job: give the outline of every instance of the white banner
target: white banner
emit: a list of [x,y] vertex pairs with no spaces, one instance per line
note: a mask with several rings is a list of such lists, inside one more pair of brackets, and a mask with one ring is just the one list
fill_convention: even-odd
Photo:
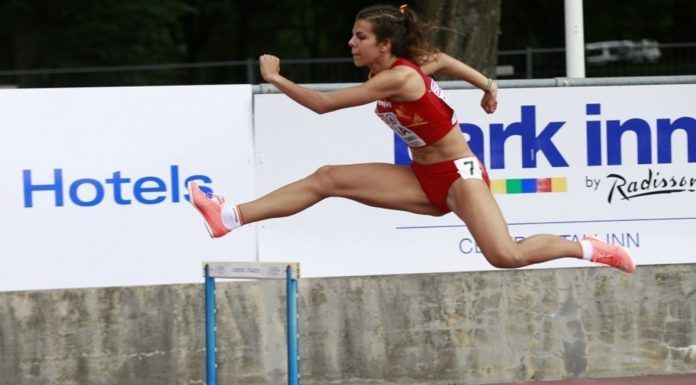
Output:
[[[457,111],[463,131],[469,136],[471,146],[489,168],[494,193],[508,221],[512,238],[520,239],[538,233],[551,233],[573,240],[591,233],[609,242],[621,244],[630,250],[638,264],[652,264],[696,262],[696,241],[692,236],[696,227],[696,111],[692,96],[696,93],[695,85],[594,87],[500,90],[498,112],[488,116],[478,107],[482,92],[473,90],[445,91]],[[429,217],[372,208],[341,199],[329,199],[296,216],[266,221],[258,225],[260,260],[290,259],[302,262],[304,276],[328,276],[415,273],[492,269],[457,216]],[[406,161],[404,145],[395,144],[392,132],[373,114],[374,104],[322,115],[314,114],[281,95],[255,95],[255,132],[259,195],[307,175],[324,164]],[[588,266],[586,262],[565,258],[534,267]]]
[[236,199],[245,200],[254,198],[251,86],[237,86],[92,88],[0,90],[0,150],[2,187],[0,205],[3,220],[0,226],[0,291],[78,287],[158,284],[202,281],[201,260],[256,260],[256,229],[252,225],[236,232],[235,236],[211,241],[199,216],[186,200],[186,181],[195,179]]
[[[324,164],[408,161],[406,149],[373,113],[374,104],[318,116],[281,95],[255,95],[255,138],[252,137],[252,99],[250,86],[171,87],[8,90],[0,91],[1,176],[6,185],[1,191],[0,291],[79,287],[159,284],[201,281],[200,261],[300,261],[304,276],[328,276],[415,273],[490,269],[464,225],[453,215],[430,217],[373,208],[342,199],[329,199],[293,217],[271,220],[239,229],[223,239],[210,240],[197,213],[186,202],[185,182],[196,179],[235,202],[244,202],[309,174]],[[696,262],[693,233],[696,228],[696,112],[690,100],[696,85],[609,87],[500,90],[500,111],[490,116],[479,110],[480,91],[447,91],[472,146],[489,168],[493,189],[516,239],[542,232],[574,239],[589,233],[630,248],[638,264]],[[542,264],[537,267],[587,266],[585,262],[566,259]]]

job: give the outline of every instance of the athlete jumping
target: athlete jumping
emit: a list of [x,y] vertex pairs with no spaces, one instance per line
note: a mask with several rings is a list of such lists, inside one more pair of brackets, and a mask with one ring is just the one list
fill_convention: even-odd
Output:
[[359,85],[328,92],[317,91],[296,84],[280,74],[280,59],[271,55],[262,55],[259,60],[263,79],[306,108],[321,114],[345,108],[376,102],[376,113],[410,148],[413,161],[409,166],[381,163],[323,166],[311,175],[276,190],[256,200],[238,204],[227,204],[221,196],[204,193],[194,181],[188,186],[191,202],[205,219],[206,227],[212,237],[220,237],[243,225],[267,219],[293,215],[329,197],[343,197],[371,206],[433,216],[454,212],[467,226],[486,259],[494,266],[500,268],[516,268],[560,258],[580,258],[614,267],[629,273],[634,272],[634,264],[628,252],[620,246],[607,244],[591,236],[576,243],[551,234],[534,235],[518,242],[512,240],[505,220],[489,188],[486,169],[473,154],[459,128],[457,118],[437,84],[429,75],[439,73],[467,81],[484,92],[480,105],[489,114],[497,109],[497,84],[469,66],[439,51],[426,40],[424,26],[414,11],[405,6],[378,5],[365,8],[357,14],[348,43],[355,66],[370,69],[368,81]]

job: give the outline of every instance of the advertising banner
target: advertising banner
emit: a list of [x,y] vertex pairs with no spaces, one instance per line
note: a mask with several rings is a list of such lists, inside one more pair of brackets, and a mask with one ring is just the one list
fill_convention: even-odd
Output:
[[[500,89],[498,112],[487,116],[480,108],[481,90],[445,90],[458,115],[462,132],[469,140],[471,148],[489,169],[492,190],[509,225],[511,237],[517,240],[539,233],[554,234],[574,241],[588,234],[628,248],[637,264],[696,263],[696,114],[692,96],[696,93],[695,85],[642,86],[515,89]],[[302,263],[305,276],[335,276],[481,270],[491,269],[465,226],[454,214],[432,217],[378,209],[341,199],[328,199],[293,217],[270,220],[258,224],[260,260],[276,260],[287,256]],[[374,104],[318,116],[282,95],[256,95],[254,103],[258,193],[265,193],[307,175],[325,164],[380,162],[408,164],[407,147],[395,140],[393,133],[373,114]],[[539,268],[589,266],[588,262],[566,258],[534,266]]]
[[1,198],[0,251],[0,291],[198,282],[202,281],[201,260],[256,260],[255,226],[242,229],[233,237],[211,241],[198,214],[187,202],[186,183],[193,179],[241,200],[253,198],[254,193],[251,86],[235,86],[91,88],[0,90],[0,161]]

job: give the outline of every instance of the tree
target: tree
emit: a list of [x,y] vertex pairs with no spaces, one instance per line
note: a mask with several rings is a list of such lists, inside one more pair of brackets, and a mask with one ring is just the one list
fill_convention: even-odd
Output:
[[444,52],[465,62],[490,77],[494,77],[497,63],[497,51],[500,17],[501,19],[501,0],[417,0],[416,4],[422,18],[434,24],[431,40]]

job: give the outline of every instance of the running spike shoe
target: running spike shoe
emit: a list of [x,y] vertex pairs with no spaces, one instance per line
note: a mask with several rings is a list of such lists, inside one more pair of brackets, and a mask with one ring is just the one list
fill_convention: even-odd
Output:
[[231,231],[223,224],[221,212],[225,201],[223,197],[202,190],[197,182],[189,182],[187,187],[191,203],[203,217],[205,226],[208,232],[212,238],[220,238]]
[[593,249],[591,261],[597,263],[608,265],[616,268],[628,273],[634,272],[635,266],[629,253],[624,247],[617,245],[613,245],[605,243],[596,237],[592,236],[588,236],[582,239],[591,243]]

